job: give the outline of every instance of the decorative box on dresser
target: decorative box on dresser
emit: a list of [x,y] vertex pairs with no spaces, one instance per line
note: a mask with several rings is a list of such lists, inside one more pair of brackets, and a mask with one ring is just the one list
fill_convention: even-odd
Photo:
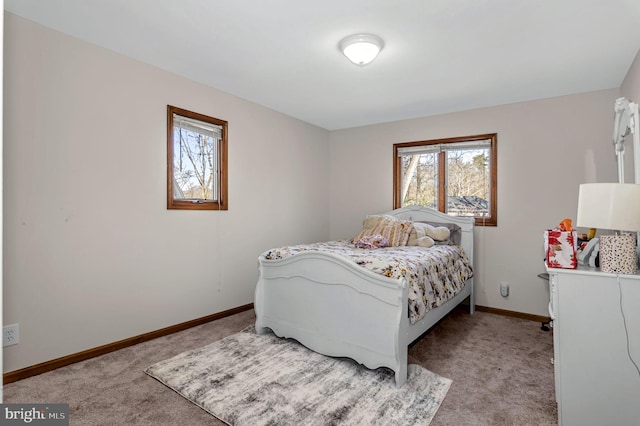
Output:
[[603,273],[596,268],[579,266],[576,270],[548,268],[550,291],[550,315],[553,320],[555,388],[558,407],[558,421],[561,426],[614,425],[640,425],[640,274],[631,275]]

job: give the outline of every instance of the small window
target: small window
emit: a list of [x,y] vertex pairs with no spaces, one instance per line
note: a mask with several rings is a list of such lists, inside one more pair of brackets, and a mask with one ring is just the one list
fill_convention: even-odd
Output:
[[394,144],[394,209],[414,204],[430,207],[453,216],[461,216],[474,217],[476,225],[497,226],[497,134],[490,134]]
[[227,122],[222,120],[171,106],[167,106],[168,138],[167,153],[168,151],[167,168],[168,176],[167,209],[206,210],[228,210],[227,177]]

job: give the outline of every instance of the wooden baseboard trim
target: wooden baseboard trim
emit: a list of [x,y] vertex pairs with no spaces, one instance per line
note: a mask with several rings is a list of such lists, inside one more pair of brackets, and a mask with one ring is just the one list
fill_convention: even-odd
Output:
[[476,305],[475,307],[478,311],[491,313],[506,316],[518,318],[543,323],[547,323],[551,321],[550,317],[542,316],[531,314],[513,311]]
[[245,305],[171,326],[115,342],[76,353],[21,369],[9,372],[3,374],[3,383],[6,384],[14,382],[60,368],[72,364],[128,347],[147,341],[191,328],[203,324],[248,310],[253,309],[253,303]]
[[[8,384],[82,361],[157,338],[178,332],[203,324],[249,310],[254,308],[253,303],[245,305],[214,314],[192,320],[122,340],[45,362],[3,374],[3,383]],[[542,316],[476,305],[475,309],[479,311],[544,323],[549,322],[551,318]]]

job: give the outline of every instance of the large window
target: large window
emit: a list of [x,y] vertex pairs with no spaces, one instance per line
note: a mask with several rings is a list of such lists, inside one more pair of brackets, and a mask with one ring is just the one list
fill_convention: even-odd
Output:
[[477,225],[497,226],[497,134],[490,134],[394,144],[394,208],[404,207],[410,205],[420,205],[433,208],[454,216],[474,217]]
[[227,177],[227,122],[222,120],[171,106],[167,106],[168,138],[167,150],[168,154],[167,165],[168,178],[167,193],[167,209],[206,210],[228,210]]

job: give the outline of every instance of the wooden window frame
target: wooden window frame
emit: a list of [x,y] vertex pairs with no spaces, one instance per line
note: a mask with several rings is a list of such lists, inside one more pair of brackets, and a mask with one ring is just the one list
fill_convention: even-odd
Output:
[[[489,206],[490,215],[487,217],[475,217],[475,225],[480,226],[497,226],[497,133],[485,134],[432,140],[398,143],[393,145],[393,209],[400,208],[402,204],[401,196],[402,172],[402,160],[398,153],[399,148],[408,147],[414,147],[426,145],[446,144],[469,141],[491,140],[490,153],[489,188],[490,195]],[[446,152],[440,152],[438,163],[438,210],[442,212],[446,212],[446,180],[447,176],[446,167]]]
[[[227,158],[228,144],[227,136],[228,134],[228,122],[220,119],[190,111],[173,106],[167,104],[167,209],[192,210],[228,210],[228,162]],[[188,118],[212,124],[222,128],[222,136],[218,141],[218,166],[219,170],[218,183],[218,200],[201,200],[179,199],[174,199],[174,184],[173,180],[174,172],[174,141],[173,130],[174,126],[173,119],[174,114]]]

